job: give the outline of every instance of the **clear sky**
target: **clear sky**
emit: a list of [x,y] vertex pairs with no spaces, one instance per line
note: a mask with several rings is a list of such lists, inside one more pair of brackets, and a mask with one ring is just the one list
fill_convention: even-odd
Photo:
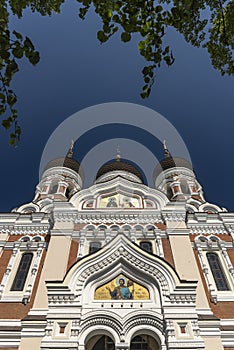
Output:
[[[78,16],[78,4],[74,1],[67,1],[62,7],[61,14],[45,17],[26,11],[22,19],[12,18],[12,26],[18,31],[30,37],[41,54],[41,61],[35,68],[25,61],[21,63],[21,68],[14,80],[14,88],[19,100],[18,107],[22,132],[22,138],[18,148],[14,149],[7,145],[8,135],[2,128],[0,129],[1,157],[1,190],[0,211],[5,212],[24,203],[31,201],[37,184],[41,157],[48,139],[55,129],[67,118],[78,111],[93,105],[110,102],[128,102],[142,105],[157,111],[170,121],[183,139],[190,154],[197,177],[202,185],[207,200],[234,211],[233,197],[234,193],[234,165],[232,153],[234,146],[233,130],[234,122],[234,77],[223,77],[211,67],[208,54],[202,49],[191,48],[178,34],[172,31],[168,32],[168,39],[172,47],[176,62],[171,68],[164,66],[158,71],[155,85],[148,100],[142,100],[139,96],[142,84],[141,72],[144,62],[137,51],[137,38],[126,44],[120,42],[119,34],[101,46],[95,36],[100,27],[100,22],[95,13],[90,13],[85,21],[81,21]],[[125,159],[128,154],[126,147],[133,145],[134,140],[152,151],[157,159],[163,158],[162,147],[159,140],[149,139],[146,133],[138,134],[134,128],[119,125],[117,129],[113,124],[96,129],[94,133],[88,133],[77,142],[75,149],[75,156],[79,161],[91,147],[105,141],[107,151],[103,153],[101,159],[105,161],[115,157],[117,138],[124,140],[120,145],[121,153]],[[139,159],[140,167],[143,161]]]

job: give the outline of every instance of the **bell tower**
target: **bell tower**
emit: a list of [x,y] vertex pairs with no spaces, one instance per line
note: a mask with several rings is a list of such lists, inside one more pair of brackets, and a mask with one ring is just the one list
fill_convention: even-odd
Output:
[[41,181],[39,183],[36,189],[36,193],[33,202],[36,203],[42,200],[47,198],[56,201],[67,201],[75,193],[81,190],[83,185],[83,180],[84,176],[83,171],[80,166],[79,162],[73,158],[74,142],[72,141],[71,145],[67,153],[66,157],[63,157],[52,160],[47,164],[44,170]]
[[154,175],[155,187],[159,190],[166,194],[170,201],[184,201],[192,198],[201,202],[201,203],[205,201],[204,198],[202,188],[197,180],[193,170],[192,164],[186,160],[182,158],[176,157],[172,157],[168,149],[165,140],[164,142],[164,157],[160,163],[156,167],[154,171]]

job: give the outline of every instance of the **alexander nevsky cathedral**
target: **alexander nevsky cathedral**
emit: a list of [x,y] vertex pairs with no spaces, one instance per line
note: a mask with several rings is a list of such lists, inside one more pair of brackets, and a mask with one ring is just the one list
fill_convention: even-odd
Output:
[[191,165],[187,160],[172,156],[164,144],[164,157],[154,170],[154,187],[150,188],[145,182],[143,172],[131,162],[121,158],[118,153],[116,159],[105,163],[94,175],[94,184],[88,188],[83,188],[84,171],[74,157],[72,147],[65,157],[51,160],[45,168],[32,201],[22,205],[8,213],[0,213],[0,349],[5,350],[188,350],[234,350],[234,214],[214,204],[207,202],[201,185],[196,178]]

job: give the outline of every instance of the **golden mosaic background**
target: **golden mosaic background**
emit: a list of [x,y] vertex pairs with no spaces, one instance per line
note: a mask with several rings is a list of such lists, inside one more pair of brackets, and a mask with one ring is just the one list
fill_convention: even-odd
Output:
[[[100,287],[96,289],[94,297],[95,300],[111,300],[111,296],[108,289],[106,288],[110,288],[112,292],[116,286],[118,286],[117,282],[119,278],[123,278],[126,282],[130,279],[123,275],[119,275],[111,281]],[[131,300],[148,300],[150,299],[149,292],[145,287],[139,284],[133,280],[130,280],[133,282],[134,288],[133,299],[128,299]],[[131,288],[130,291],[131,293]]]

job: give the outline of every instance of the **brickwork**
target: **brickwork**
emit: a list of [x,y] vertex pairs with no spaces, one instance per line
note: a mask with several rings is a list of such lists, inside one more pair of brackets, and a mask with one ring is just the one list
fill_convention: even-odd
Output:
[[79,242],[72,240],[70,250],[68,262],[67,266],[67,270],[69,270],[69,269],[77,260],[77,256],[78,252]]
[[164,253],[164,257],[167,262],[174,267],[175,267],[173,257],[170,243],[168,238],[162,238],[162,244]]

